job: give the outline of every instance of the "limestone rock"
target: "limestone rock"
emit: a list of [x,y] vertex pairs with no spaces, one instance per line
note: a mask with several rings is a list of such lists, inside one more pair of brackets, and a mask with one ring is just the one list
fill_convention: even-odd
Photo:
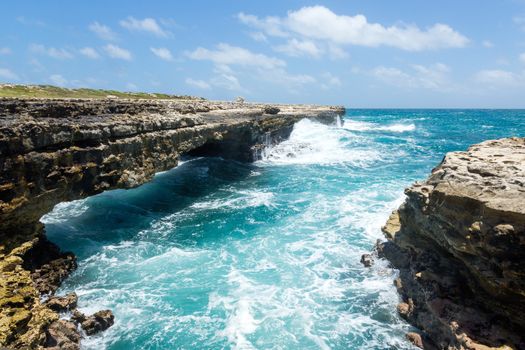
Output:
[[57,320],[50,325],[46,332],[46,342],[44,347],[47,349],[60,350],[76,350],[80,349],[80,342],[81,338],[76,326],[74,323],[66,320]]
[[114,324],[114,316],[111,310],[101,310],[90,316],[86,317],[84,321],[81,322],[81,325],[87,335],[92,335],[105,330]]
[[49,298],[45,303],[47,307],[56,312],[64,312],[72,310],[76,308],[78,299],[76,293],[73,292],[62,297],[54,296]]
[[398,309],[402,316],[425,332],[437,348],[448,349],[525,349],[525,138],[511,138],[485,142],[471,147],[466,151],[449,153],[425,182],[415,184],[406,190],[407,200],[389,219],[383,230],[388,241],[378,245],[378,254],[389,259],[393,266],[400,270],[396,286],[403,300]]

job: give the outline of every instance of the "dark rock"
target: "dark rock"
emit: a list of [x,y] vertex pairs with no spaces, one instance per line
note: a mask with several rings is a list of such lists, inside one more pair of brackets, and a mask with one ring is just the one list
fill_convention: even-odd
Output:
[[46,332],[46,338],[45,347],[46,349],[61,350],[76,350],[80,349],[80,341],[81,337],[76,325],[72,322],[65,320],[57,320],[51,324],[48,328]]
[[281,110],[277,107],[273,106],[265,106],[263,110],[265,114],[275,115],[279,113],[280,111]]
[[363,254],[361,257],[360,262],[366,267],[370,267],[373,265],[374,261],[374,260],[371,254]]
[[74,293],[70,293],[63,297],[57,296],[50,297],[46,302],[45,305],[52,310],[56,312],[63,312],[72,310],[76,308],[78,299],[76,293],[72,292]]
[[114,324],[114,316],[111,310],[103,310],[99,311],[92,315],[87,317],[81,324],[82,328],[83,328],[87,335],[92,335],[105,330]]

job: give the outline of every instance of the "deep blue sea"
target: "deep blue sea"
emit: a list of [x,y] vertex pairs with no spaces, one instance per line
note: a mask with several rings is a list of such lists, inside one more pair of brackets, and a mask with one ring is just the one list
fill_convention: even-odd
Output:
[[188,158],[174,169],[157,175],[152,182],[135,189],[110,191],[84,200],[59,204],[44,219],[50,239],[78,256],[79,267],[60,289],[59,294],[77,291],[81,311],[91,313],[108,307],[117,316],[115,325],[102,334],[84,339],[82,345],[89,349],[412,349],[403,336],[411,328],[396,315],[397,294],[391,282],[397,274],[381,261],[369,270],[359,263],[360,255],[371,250],[387,217],[403,200],[403,189],[416,180],[423,180],[448,151],[464,150],[471,144],[488,139],[525,135],[525,110],[363,110],[349,109],[341,125],[326,126],[307,120],[297,122],[289,140],[267,149],[262,160],[250,165],[216,158]]

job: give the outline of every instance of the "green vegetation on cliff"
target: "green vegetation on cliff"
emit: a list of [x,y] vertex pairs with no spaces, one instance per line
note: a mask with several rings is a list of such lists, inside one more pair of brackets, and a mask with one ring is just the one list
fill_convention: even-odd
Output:
[[162,93],[128,92],[110,90],[103,90],[84,88],[72,89],[64,88],[48,85],[26,85],[4,84],[0,84],[0,97],[17,98],[89,98],[140,99],[165,99],[188,100],[200,100],[203,98],[184,95],[173,95]]

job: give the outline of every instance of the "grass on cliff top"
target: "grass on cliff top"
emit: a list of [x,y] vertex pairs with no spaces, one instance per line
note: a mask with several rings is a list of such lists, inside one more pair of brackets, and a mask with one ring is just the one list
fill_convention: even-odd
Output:
[[111,98],[118,99],[122,98],[129,99],[166,99],[189,100],[203,100],[199,97],[183,95],[173,95],[161,93],[126,92],[111,90],[103,90],[83,88],[74,89],[70,89],[47,85],[26,85],[4,84],[0,84],[0,97],[17,98],[101,98]]

